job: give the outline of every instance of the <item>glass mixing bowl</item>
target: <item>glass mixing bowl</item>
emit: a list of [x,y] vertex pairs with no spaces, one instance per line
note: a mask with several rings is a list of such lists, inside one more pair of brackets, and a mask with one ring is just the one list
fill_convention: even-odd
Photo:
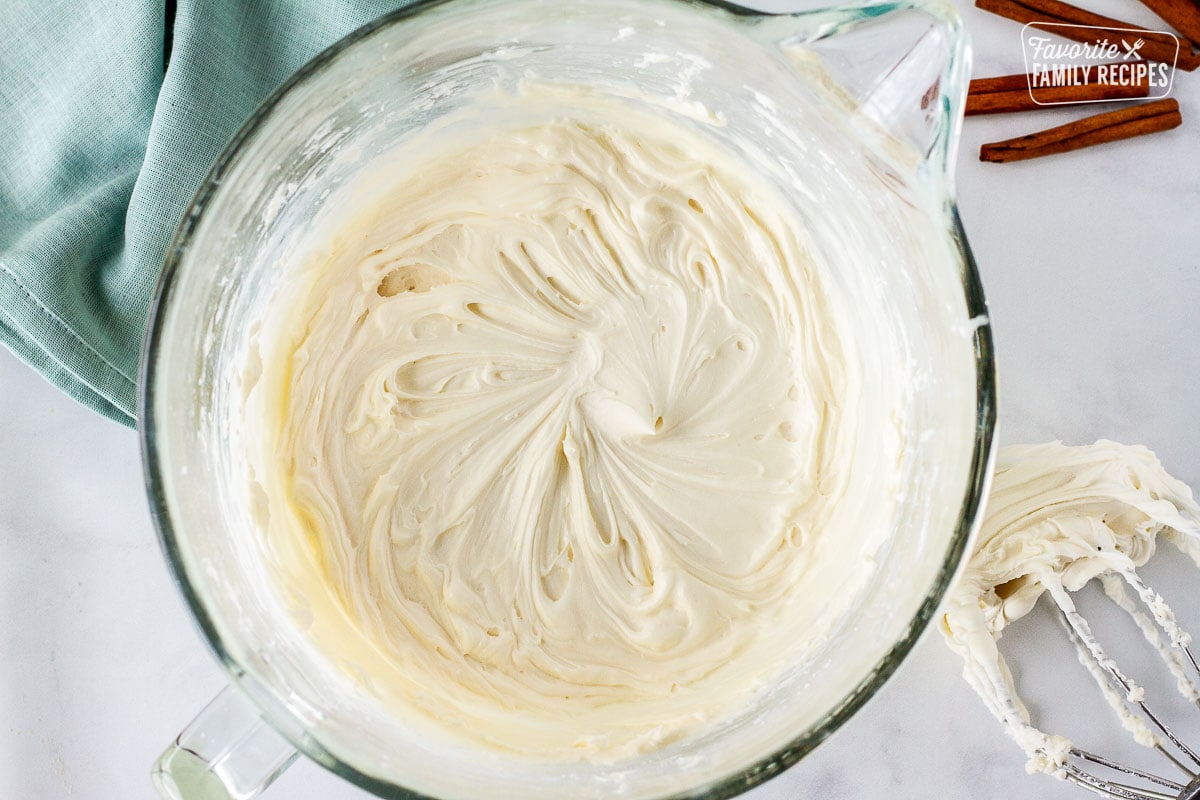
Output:
[[[382,798],[722,797],[738,794],[795,763],[860,708],[896,668],[929,623],[960,563],[985,495],[995,416],[991,337],[979,281],[954,205],[952,170],[968,68],[962,25],[948,5],[900,2],[771,15],[697,0],[431,0],[406,7],[354,33],[315,59],[269,98],[229,145],[193,200],[167,256],[144,347],[139,418],[150,501],[170,565],[200,627],[236,685],[219,696],[163,755],[155,769],[155,783],[166,797],[251,797],[292,761],[297,751]],[[415,735],[318,653],[278,595],[257,551],[254,502],[240,449],[242,384],[254,370],[250,346],[261,311],[287,276],[285,253],[330,195],[381,152],[392,151],[424,126],[470,107],[482,88],[512,85],[531,76],[598,87],[666,115],[737,152],[794,203],[820,257],[822,244],[851,235],[875,256],[861,264],[830,264],[829,285],[878,310],[890,327],[881,338],[905,369],[866,374],[866,381],[906,383],[904,478],[885,547],[878,551],[876,571],[827,643],[792,666],[724,727],[653,753],[613,764],[545,764],[435,746]],[[852,151],[854,169],[845,169],[813,149],[807,130]],[[848,196],[861,212],[837,217],[825,209]]]

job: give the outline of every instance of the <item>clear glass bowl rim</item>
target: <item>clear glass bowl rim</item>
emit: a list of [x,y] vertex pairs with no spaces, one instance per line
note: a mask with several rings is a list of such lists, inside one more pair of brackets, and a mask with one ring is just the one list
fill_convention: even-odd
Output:
[[[933,584],[903,633],[858,685],[817,723],[749,766],[702,786],[659,798],[665,800],[723,800],[745,792],[794,765],[855,714],[888,680],[924,633],[957,574],[978,523],[989,484],[996,426],[996,387],[993,340],[981,279],[952,196],[946,209],[961,260],[964,295],[969,318],[985,320],[975,331],[976,413],[973,448],[967,486],[953,535]],[[309,61],[266,98],[226,145],[187,208],[167,252],[150,309],[140,363],[137,417],[144,475],[152,516],[168,565],[199,629],[235,685],[247,680],[246,670],[231,656],[186,569],[179,535],[166,499],[165,474],[156,445],[155,391],[158,359],[164,324],[180,265],[211,199],[238,158],[244,143],[251,139],[285,96],[328,65],[347,48],[383,28],[393,26],[438,7],[464,0],[417,0],[352,31]],[[380,797],[395,800],[438,800],[418,792],[372,776],[338,759],[311,737],[288,736],[297,750],[335,774]],[[667,0],[678,4],[714,8],[742,17],[779,16],[716,0]],[[277,724],[277,717],[289,715],[282,704],[264,704],[257,691],[250,693],[267,720],[285,732],[294,726]],[[863,5],[910,8],[913,3],[902,0]],[[791,16],[824,13],[835,7],[825,7],[801,12],[786,12]]]

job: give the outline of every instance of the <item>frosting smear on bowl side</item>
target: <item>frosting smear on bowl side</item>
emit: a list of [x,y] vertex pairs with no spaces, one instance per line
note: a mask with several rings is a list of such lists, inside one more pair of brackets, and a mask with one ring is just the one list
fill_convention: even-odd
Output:
[[[1049,734],[1032,725],[997,643],[1006,626],[1029,613],[1045,592],[1069,614],[1075,611],[1070,595],[1095,578],[1101,580],[1105,590],[1122,608],[1134,609],[1133,591],[1148,603],[1152,616],[1134,617],[1147,635],[1158,642],[1157,626],[1168,635],[1158,648],[1187,699],[1200,701],[1200,690],[1186,677],[1180,655],[1170,647],[1190,644],[1165,602],[1143,584],[1134,570],[1153,557],[1160,537],[1186,553],[1200,566],[1200,511],[1188,486],[1168,475],[1149,449],[1102,440],[1087,446],[1068,446],[1058,443],[1006,447],[1000,451],[985,517],[976,549],[947,603],[943,621],[945,640],[964,660],[964,677],[1029,757],[1028,771],[1060,774],[1072,746],[1065,737]],[[1130,681],[1127,696],[1109,690],[1105,696],[1123,724],[1140,743],[1153,747],[1156,735],[1125,704],[1140,700],[1141,689]]]

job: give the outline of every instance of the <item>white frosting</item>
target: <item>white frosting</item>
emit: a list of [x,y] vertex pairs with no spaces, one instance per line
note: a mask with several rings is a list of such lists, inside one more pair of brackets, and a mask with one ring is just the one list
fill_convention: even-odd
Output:
[[[901,461],[902,392],[863,393],[854,310],[833,306],[800,237],[803,231],[788,205],[741,166],[680,127],[609,109],[604,122],[552,121],[431,149],[419,169],[390,175],[372,202],[348,209],[345,225],[304,263],[291,298],[276,307],[261,333],[263,372],[251,397],[262,523],[285,586],[323,650],[340,654],[363,687],[431,720],[437,730],[502,750],[549,759],[616,759],[688,737],[744,704],[748,696],[830,631],[871,573],[874,548],[887,539]],[[836,563],[842,591],[818,590],[809,573],[817,563]]]
[[[1072,744],[1062,736],[1048,734],[1032,725],[996,643],[1005,627],[1028,613],[1042,594],[1048,592],[1078,630],[1079,645],[1096,657],[1082,659],[1102,686],[1109,685],[1099,664],[1112,665],[1077,614],[1069,594],[1099,577],[1109,595],[1131,614],[1165,659],[1185,697],[1194,701],[1200,694],[1184,672],[1178,648],[1189,643],[1163,600],[1144,586],[1134,571],[1154,555],[1158,536],[1173,543],[1200,564],[1200,511],[1189,487],[1167,474],[1149,449],[1101,440],[1092,445],[1073,447],[1057,443],[1006,447],[1000,451],[986,513],[975,552],[947,604],[942,627],[947,642],[964,660],[964,677],[1029,756],[1028,771],[1061,774]],[[1158,739],[1128,706],[1141,700],[1141,688],[1127,679],[1128,690],[1106,689],[1106,697],[1124,725],[1140,743],[1153,746]],[[1145,600],[1150,613],[1137,609],[1130,588]]]

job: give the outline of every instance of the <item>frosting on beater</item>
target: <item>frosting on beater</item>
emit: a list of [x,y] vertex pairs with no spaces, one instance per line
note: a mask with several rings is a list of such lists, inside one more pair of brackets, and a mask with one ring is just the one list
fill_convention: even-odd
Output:
[[[1178,652],[1170,648],[1190,643],[1161,597],[1145,586],[1134,570],[1153,557],[1159,536],[1177,546],[1200,565],[1200,511],[1188,486],[1168,475],[1149,449],[1102,440],[1087,446],[1068,446],[1058,443],[1006,447],[1000,451],[985,517],[975,552],[947,603],[942,626],[948,645],[964,659],[964,677],[1028,755],[1028,771],[1061,774],[1072,745],[1065,737],[1045,733],[1033,725],[996,643],[1006,626],[1029,613],[1045,592],[1068,614],[1075,614],[1070,594],[1097,577],[1108,594],[1127,611],[1135,612],[1132,591],[1146,601],[1151,613],[1134,617],[1145,633],[1157,640],[1156,626],[1168,636],[1158,649],[1188,700],[1200,700],[1200,691],[1186,676]],[[1129,732],[1142,744],[1154,746],[1156,736],[1125,704],[1140,700],[1141,689],[1131,682],[1128,694],[1106,691],[1106,698]],[[1085,627],[1081,639],[1083,647],[1099,647]]]
[[[312,598],[326,590],[367,645],[355,652],[356,677],[373,691],[437,720],[441,727],[494,748],[551,759],[614,759],[664,746],[734,709],[803,643],[828,634],[857,585],[811,597],[804,578],[821,553],[836,553],[863,582],[870,574],[871,543],[886,538],[902,444],[899,430],[875,431],[866,445],[857,420],[868,402],[872,419],[900,419],[903,394],[864,396],[854,329],[830,302],[787,204],[690,133],[625,120],[620,124],[561,119],[504,131],[428,160],[357,215],[297,278],[296,302],[263,328],[263,377],[254,393],[262,435],[259,473],[267,536],[293,596]],[[328,626],[313,634],[328,651],[350,640]]]

